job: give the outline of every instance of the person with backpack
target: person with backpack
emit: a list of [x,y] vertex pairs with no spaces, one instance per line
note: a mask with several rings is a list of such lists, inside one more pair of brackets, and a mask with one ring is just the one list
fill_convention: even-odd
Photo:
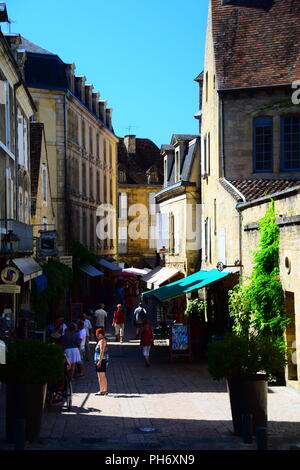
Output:
[[147,313],[141,301],[136,309],[135,308],[134,315],[134,325],[136,328],[136,339],[140,338],[139,337],[140,327],[141,329],[144,320],[147,319]]

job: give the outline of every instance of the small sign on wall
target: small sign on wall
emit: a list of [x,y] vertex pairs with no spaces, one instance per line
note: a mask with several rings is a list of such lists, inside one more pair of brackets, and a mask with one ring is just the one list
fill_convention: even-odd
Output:
[[21,292],[21,286],[17,285],[6,284],[2,284],[1,286],[0,284],[0,293],[16,294],[20,294]]

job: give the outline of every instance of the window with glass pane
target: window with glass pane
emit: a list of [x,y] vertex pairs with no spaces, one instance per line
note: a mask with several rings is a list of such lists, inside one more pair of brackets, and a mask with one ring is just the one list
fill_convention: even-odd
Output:
[[282,171],[291,171],[300,170],[300,116],[296,115],[283,117],[282,120],[282,160]]
[[268,172],[273,171],[273,117],[260,117],[255,119],[254,120],[254,172]]

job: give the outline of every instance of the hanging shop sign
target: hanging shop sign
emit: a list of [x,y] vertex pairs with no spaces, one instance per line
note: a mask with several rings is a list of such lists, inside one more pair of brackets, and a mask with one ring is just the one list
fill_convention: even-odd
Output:
[[60,263],[62,263],[66,265],[71,269],[73,268],[73,256],[60,256],[59,259]]
[[57,231],[55,230],[39,230],[40,236],[38,240],[38,256],[42,258],[50,256],[54,257],[58,255],[57,244]]
[[14,267],[10,266],[6,266],[1,272],[1,280],[6,284],[14,284],[18,281],[20,274],[18,269]]

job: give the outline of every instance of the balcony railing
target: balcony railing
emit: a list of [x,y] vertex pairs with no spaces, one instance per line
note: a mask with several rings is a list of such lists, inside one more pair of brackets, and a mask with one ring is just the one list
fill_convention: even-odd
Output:
[[[33,252],[33,228],[31,225],[24,223],[11,219],[3,220],[5,219],[0,219],[0,226],[1,242],[4,235],[11,231],[19,238],[18,247],[17,251],[24,252]],[[3,252],[1,243],[1,251]]]

